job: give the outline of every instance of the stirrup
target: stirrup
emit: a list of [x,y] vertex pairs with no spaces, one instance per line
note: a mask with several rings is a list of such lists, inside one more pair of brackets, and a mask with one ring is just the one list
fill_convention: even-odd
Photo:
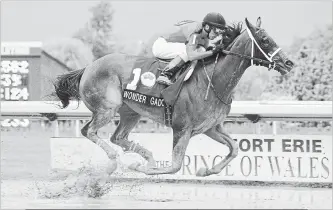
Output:
[[160,84],[164,84],[169,86],[169,85],[173,84],[167,76],[160,75],[157,79],[156,82]]

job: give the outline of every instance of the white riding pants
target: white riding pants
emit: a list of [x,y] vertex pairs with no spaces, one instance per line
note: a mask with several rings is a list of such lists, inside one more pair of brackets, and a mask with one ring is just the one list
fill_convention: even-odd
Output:
[[156,58],[157,57],[163,59],[172,59],[176,57],[176,56],[180,56],[186,63],[189,60],[186,51],[186,47],[185,43],[181,43],[167,42],[163,37],[159,37],[154,43],[152,47],[152,52]]

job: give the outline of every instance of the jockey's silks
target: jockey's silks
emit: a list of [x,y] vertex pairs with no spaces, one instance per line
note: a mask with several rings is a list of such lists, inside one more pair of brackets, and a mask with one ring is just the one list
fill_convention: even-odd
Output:
[[167,42],[186,43],[191,35],[194,33],[200,33],[202,29],[202,23],[200,22],[191,22],[182,25],[173,27],[172,31],[163,34],[162,36]]

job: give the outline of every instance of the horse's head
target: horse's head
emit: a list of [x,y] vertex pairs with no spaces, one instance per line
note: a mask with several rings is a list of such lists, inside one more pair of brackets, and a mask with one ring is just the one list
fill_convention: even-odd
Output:
[[[253,26],[246,18],[245,20],[247,28],[248,35],[249,35],[252,41],[252,49],[251,56],[254,57],[269,61],[270,62],[264,63],[256,63],[266,67],[270,69],[273,68],[279,72],[283,75],[289,73],[295,64],[290,60],[277,44],[267,33],[264,29],[260,28],[261,22],[260,16],[257,20],[256,26]],[[252,61],[255,63],[257,61]]]

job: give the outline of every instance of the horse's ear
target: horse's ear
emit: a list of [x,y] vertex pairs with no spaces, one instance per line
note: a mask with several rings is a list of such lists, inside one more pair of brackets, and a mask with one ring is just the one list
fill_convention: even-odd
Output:
[[256,27],[260,28],[261,24],[261,17],[259,17],[257,18]]
[[252,33],[255,33],[256,32],[256,28],[246,19],[248,18],[245,18],[245,22],[247,27],[249,28]]

